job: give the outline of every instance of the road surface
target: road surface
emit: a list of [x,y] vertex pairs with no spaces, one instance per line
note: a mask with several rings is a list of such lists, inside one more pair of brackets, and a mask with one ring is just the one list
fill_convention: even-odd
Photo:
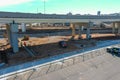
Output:
[[78,64],[70,66],[54,72],[49,73],[43,76],[41,76],[33,80],[120,80],[120,57],[116,56],[112,56],[112,55],[108,53],[103,55],[102,55],[93,59],[87,60],[89,61],[82,62]]

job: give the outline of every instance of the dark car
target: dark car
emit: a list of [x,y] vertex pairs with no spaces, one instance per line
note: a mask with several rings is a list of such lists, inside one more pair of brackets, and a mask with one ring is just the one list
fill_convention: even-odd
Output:
[[107,48],[107,52],[112,53],[120,54],[120,48],[116,47],[112,47],[114,48]]
[[107,48],[107,50],[106,48],[107,52],[111,53],[112,52],[112,48]]
[[59,46],[63,48],[67,48],[67,43],[64,41],[59,41]]

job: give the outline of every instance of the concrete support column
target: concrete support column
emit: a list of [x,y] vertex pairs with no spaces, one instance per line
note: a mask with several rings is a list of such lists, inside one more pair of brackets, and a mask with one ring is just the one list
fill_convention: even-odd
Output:
[[33,27],[31,23],[29,24],[29,28],[32,28]]
[[71,24],[72,34],[72,36],[75,36],[76,32],[75,34],[75,24]]
[[115,23],[113,23],[112,30],[113,35],[115,32]]
[[10,25],[11,33],[11,37],[12,47],[14,52],[18,52],[19,51],[18,40],[18,33],[17,35],[18,29],[18,24],[14,23],[11,23]]
[[65,23],[63,23],[63,27],[65,27]]
[[118,24],[118,34],[120,34],[120,21]]
[[26,24],[25,23],[21,23],[21,28],[22,32],[26,32]]
[[39,27],[39,22],[38,24],[37,22],[35,27]]
[[70,26],[72,30],[72,38],[71,38],[73,41],[76,34],[75,28],[75,24],[70,24]]
[[12,45],[11,38],[11,34],[10,25],[8,24],[6,24],[6,30],[8,38],[8,41],[10,45]]
[[115,26],[117,29],[117,33],[120,34],[120,23],[118,21],[117,23],[116,21]]
[[6,26],[7,30],[8,38],[8,40],[10,44],[13,49],[13,53],[14,51],[15,53],[19,51],[18,40],[18,33],[17,35],[18,29],[18,24],[17,24],[13,22],[14,23],[10,23],[12,24]]
[[82,29],[82,27],[80,25],[78,30],[79,32],[79,39],[81,39],[82,35],[82,31],[81,33]]
[[93,22],[89,22],[87,27],[86,38],[86,39],[90,39],[91,38],[90,31],[90,27],[94,26],[93,25]]
[[90,27],[87,27],[86,38],[86,39],[90,39]]
[[81,31],[85,30],[84,29],[84,26],[81,26]]

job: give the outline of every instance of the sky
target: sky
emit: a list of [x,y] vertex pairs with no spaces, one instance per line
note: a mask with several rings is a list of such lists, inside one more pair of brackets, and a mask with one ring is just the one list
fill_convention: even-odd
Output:
[[[38,13],[55,14],[66,14],[70,12],[74,14],[97,14],[97,11],[101,11],[101,14],[118,13],[120,12],[120,0],[4,0],[0,0],[0,11],[17,12],[34,13]],[[45,1],[45,5],[44,2]]]

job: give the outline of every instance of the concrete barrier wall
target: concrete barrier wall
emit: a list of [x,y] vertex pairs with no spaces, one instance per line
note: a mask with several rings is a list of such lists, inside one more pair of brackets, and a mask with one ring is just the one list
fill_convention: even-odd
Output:
[[24,72],[17,72],[13,74],[6,76],[5,76],[1,78],[0,79],[1,80],[33,80],[38,77],[45,75],[51,72],[56,71],[60,69],[67,68],[65,67],[71,66],[75,64],[83,62],[94,58],[98,56],[100,56],[106,54],[106,49],[104,48],[100,48],[102,49],[99,49],[83,53],[82,53],[78,55],[76,55],[66,58],[53,62],[52,62],[48,64],[42,65],[42,66],[40,65],[34,68],[27,70],[22,71]]

